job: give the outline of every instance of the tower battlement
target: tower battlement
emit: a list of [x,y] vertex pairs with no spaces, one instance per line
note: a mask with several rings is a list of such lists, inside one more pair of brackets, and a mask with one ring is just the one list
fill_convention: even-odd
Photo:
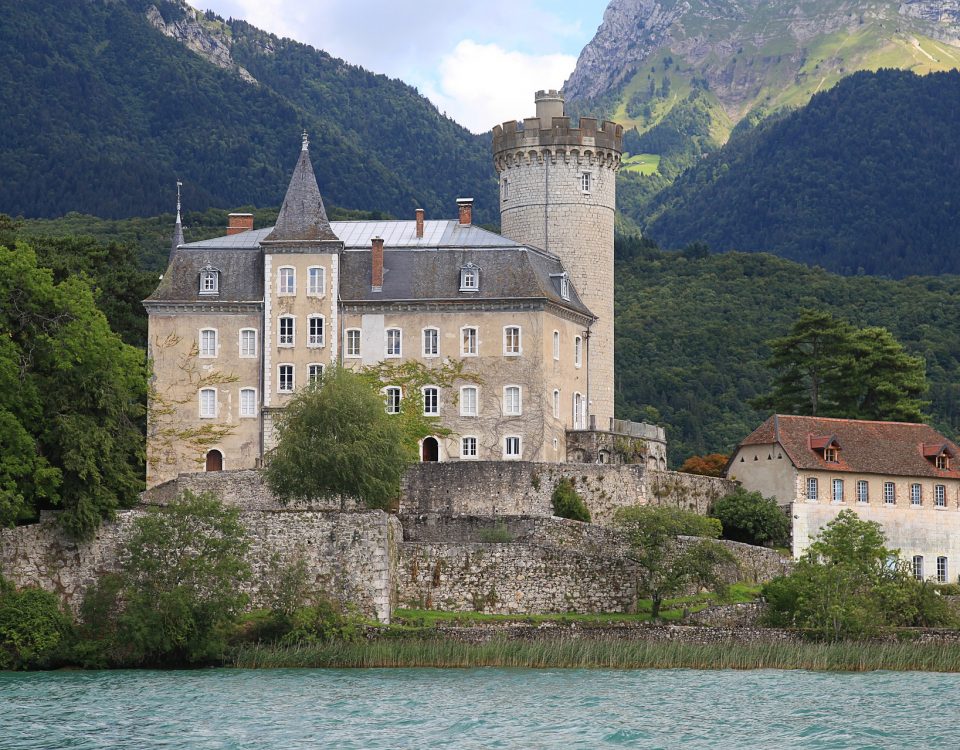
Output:
[[496,157],[503,152],[515,149],[538,149],[542,148],[576,150],[582,153],[595,152],[600,149],[615,152],[618,156],[622,151],[623,127],[613,121],[582,117],[577,128],[571,127],[569,116],[556,116],[551,118],[549,124],[539,117],[527,118],[520,121],[507,121],[493,128],[493,150]]

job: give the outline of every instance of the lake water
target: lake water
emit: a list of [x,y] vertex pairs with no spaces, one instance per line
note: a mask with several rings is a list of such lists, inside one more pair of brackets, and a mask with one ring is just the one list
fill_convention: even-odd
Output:
[[18,674],[0,673],[0,749],[5,750],[80,750],[174,748],[178,750],[338,748],[459,748],[697,748],[750,750],[754,748],[878,748],[927,750],[960,748],[959,675],[916,673],[827,674],[803,672],[759,671],[453,670],[399,669],[395,670],[213,670],[182,672],[121,671]]

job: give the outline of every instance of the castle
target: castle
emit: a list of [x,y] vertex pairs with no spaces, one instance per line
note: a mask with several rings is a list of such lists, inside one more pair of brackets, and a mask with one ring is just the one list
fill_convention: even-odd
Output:
[[[257,468],[274,443],[274,419],[297,391],[332,365],[383,368],[386,411],[414,408],[439,419],[444,434],[423,439],[419,447],[422,461],[641,462],[649,468],[666,469],[666,444],[662,428],[614,420],[613,275],[615,180],[620,164],[623,129],[613,122],[585,118],[573,129],[558,91],[541,91],[536,94],[536,117],[497,126],[493,133],[494,163],[499,174],[502,236],[472,224],[472,198],[458,198],[456,220],[428,220],[419,208],[412,220],[329,222],[312,165],[306,136],[275,226],[256,229],[250,214],[232,214],[225,237],[185,244],[179,210],[169,265],[157,289],[144,303],[149,315],[148,353],[154,367],[148,410],[147,483],[149,488],[188,472]],[[410,393],[390,380],[391,366],[416,362],[437,376]]]

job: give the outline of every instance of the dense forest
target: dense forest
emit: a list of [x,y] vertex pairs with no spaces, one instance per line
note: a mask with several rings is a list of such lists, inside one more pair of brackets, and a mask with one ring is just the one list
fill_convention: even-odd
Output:
[[767,252],[844,274],[872,274],[896,277],[960,272],[960,254],[956,254],[956,220],[960,197],[960,72],[933,73],[922,77],[906,71],[883,70],[853,74],[828,91],[815,96],[805,108],[737,131],[724,148],[706,157],[653,198],[636,206],[650,236],[666,247],[681,247],[692,242],[704,242],[717,251]]
[[475,136],[444,115],[412,87],[339,60],[305,45],[268,35],[243,22],[209,18],[231,42],[232,57],[258,80],[248,83],[234,70],[222,70],[151,26],[146,13],[154,5],[167,23],[174,23],[186,13],[180,2],[137,0],[73,2],[0,0],[0,42],[6,54],[0,70],[0,104],[4,113],[4,138],[0,140],[0,212],[31,217],[52,217],[75,211],[110,218],[153,215],[173,208],[176,179],[184,181],[184,206],[194,210],[250,204],[279,205],[299,151],[301,130],[309,131],[315,154],[314,163],[324,196],[340,206],[412,216],[415,207],[424,207],[429,216],[453,215],[455,197],[468,193],[477,199],[475,214],[481,222],[496,218],[496,179],[490,167],[489,136]]

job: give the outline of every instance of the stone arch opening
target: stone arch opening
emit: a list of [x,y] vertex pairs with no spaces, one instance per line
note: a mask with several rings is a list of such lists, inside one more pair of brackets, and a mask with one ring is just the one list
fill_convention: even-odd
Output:
[[205,471],[210,472],[218,472],[223,471],[223,455],[219,450],[213,449],[206,454],[205,465]]
[[439,444],[436,438],[432,437],[428,437],[423,440],[422,445],[421,454],[422,462],[439,462]]

